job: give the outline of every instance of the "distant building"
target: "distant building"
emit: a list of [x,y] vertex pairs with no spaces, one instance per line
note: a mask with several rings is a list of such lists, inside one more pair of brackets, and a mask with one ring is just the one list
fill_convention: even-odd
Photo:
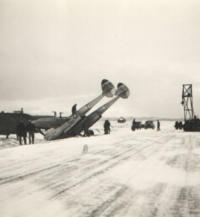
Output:
[[21,110],[17,110],[12,113],[22,114],[24,113],[23,108],[22,107]]

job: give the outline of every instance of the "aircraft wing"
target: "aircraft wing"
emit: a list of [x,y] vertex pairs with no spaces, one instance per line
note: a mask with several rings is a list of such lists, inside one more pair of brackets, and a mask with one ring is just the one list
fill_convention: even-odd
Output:
[[46,131],[45,135],[45,139],[48,140],[54,140],[62,138],[65,133],[66,135],[68,131],[73,127],[82,119],[80,115],[78,113],[76,117],[70,116],[72,117],[60,126],[54,129],[55,128],[52,128]]

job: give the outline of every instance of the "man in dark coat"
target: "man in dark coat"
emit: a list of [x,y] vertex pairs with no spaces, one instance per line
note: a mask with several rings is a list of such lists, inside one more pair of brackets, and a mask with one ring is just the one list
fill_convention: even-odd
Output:
[[34,144],[34,139],[35,135],[34,137],[35,129],[35,127],[30,121],[27,125],[26,129],[27,129],[29,141],[29,144]]
[[179,128],[179,123],[180,122],[176,121],[174,126],[177,131]]
[[133,119],[131,128],[134,132],[136,128],[136,127],[135,123],[136,125],[136,123],[135,119]]
[[161,121],[157,120],[157,131],[160,131],[160,122]]
[[77,109],[76,108],[77,104],[74,104],[72,107],[72,116],[75,117],[77,116]]
[[104,123],[104,134],[110,134],[110,125],[111,125],[109,121],[107,119]]
[[17,137],[19,141],[19,144],[22,145],[22,137],[25,145],[26,143],[26,139],[27,135],[26,128],[25,124],[21,121],[20,121],[17,126],[16,129]]

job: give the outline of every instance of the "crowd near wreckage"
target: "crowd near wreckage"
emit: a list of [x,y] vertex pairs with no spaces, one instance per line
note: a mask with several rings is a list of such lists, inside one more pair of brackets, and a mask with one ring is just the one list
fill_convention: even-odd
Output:
[[[21,121],[26,125],[30,122],[35,126],[36,132],[39,132],[44,135],[45,140],[53,140],[66,138],[75,136],[80,135],[83,131],[87,135],[93,134],[90,128],[101,118],[103,113],[108,109],[120,98],[126,99],[130,96],[130,92],[128,87],[122,83],[118,83],[117,88],[115,88],[113,84],[109,81],[103,78],[101,85],[102,93],[94,99],[90,101],[90,102],[83,106],[68,117],[44,116],[33,116],[23,113],[23,111],[14,113],[6,113],[2,112],[0,115],[0,134],[7,135],[12,134],[16,134],[16,128],[17,124]],[[86,115],[97,103],[101,101],[105,97],[113,98],[103,105],[98,108],[87,116]]]
[[[72,108],[72,114],[68,117],[62,117],[60,112],[60,117],[56,117],[56,116],[54,111],[54,116],[31,115],[23,113],[23,109],[11,113],[0,112],[0,135],[6,135],[7,139],[10,134],[17,134],[17,127],[21,121],[27,128],[30,123],[34,125],[35,132],[39,132],[43,135],[46,140],[53,140],[66,138],[75,136],[79,135],[83,135],[88,136],[93,135],[93,131],[89,129],[102,117],[103,113],[109,109],[119,98],[127,99],[130,94],[129,88],[122,83],[118,83],[117,88],[109,81],[104,78],[101,83],[101,87],[102,91],[101,94],[82,107],[78,110],[76,110],[76,103]],[[181,121],[176,121],[174,126],[176,130],[180,129],[186,131],[200,131],[200,119],[194,114],[193,101],[192,84],[184,84],[182,91],[182,99],[181,103],[184,109],[184,123]],[[145,128],[143,129],[155,129],[154,121],[149,120],[143,123],[134,119],[133,120],[131,128],[134,132],[134,130]],[[106,103],[98,108],[88,115],[87,114],[95,105],[101,101],[105,97],[112,98]],[[121,117],[117,120],[119,124],[120,123],[125,123],[127,119]],[[160,123],[157,119],[157,130],[160,130]],[[105,132],[106,134],[110,132]]]
[[21,122],[23,122],[25,125],[26,126],[32,121],[40,118],[44,118],[51,117],[51,116],[33,115],[25,114],[23,111],[23,109],[19,110],[21,111],[16,111],[12,113],[8,113],[3,111],[0,113],[0,135],[6,135],[7,139],[8,138],[10,134],[16,134],[17,132],[17,125]]
[[[122,83],[118,83],[116,91],[113,84],[109,81],[105,79],[101,81],[102,93],[94,99],[82,107],[77,111],[75,115],[72,114],[64,123],[59,126],[55,128],[51,128],[46,131],[44,136],[46,140],[52,140],[70,137],[78,135],[83,131],[88,132],[90,127],[96,123],[99,119],[101,119],[103,113],[113,105],[119,98],[123,98],[125,99],[129,97],[130,93],[130,92],[127,86]],[[104,96],[109,97],[115,97],[103,105],[87,116],[86,115]],[[41,120],[31,122],[38,128],[41,128],[40,124],[39,124]]]

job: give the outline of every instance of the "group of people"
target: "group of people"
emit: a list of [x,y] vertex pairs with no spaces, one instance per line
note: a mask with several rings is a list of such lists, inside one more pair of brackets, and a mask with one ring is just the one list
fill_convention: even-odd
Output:
[[182,121],[178,122],[180,121],[176,121],[174,126],[176,130],[181,129],[183,129],[183,126]]
[[[22,121],[21,121],[17,124],[16,131],[17,138],[18,140],[20,145],[25,144],[27,144],[27,135],[28,133],[28,138],[29,144],[34,144],[35,135],[35,130],[36,130],[34,125],[30,122],[27,123],[29,124],[26,124]],[[111,124],[109,120],[105,120],[103,127],[104,127],[104,134],[110,134],[111,130]],[[84,132],[84,136],[89,136],[94,135],[94,132],[91,130],[85,129]],[[72,115],[76,115],[76,105],[74,105],[73,111]],[[160,123],[161,122],[157,121],[157,130],[160,130]],[[135,119],[134,120],[135,122]]]
[[29,124],[26,124],[22,121],[21,121],[17,124],[16,129],[17,140],[18,139],[20,145],[25,144],[27,144],[27,134],[28,132],[28,136],[29,144],[34,144],[34,140],[35,126],[30,122],[27,123]]

